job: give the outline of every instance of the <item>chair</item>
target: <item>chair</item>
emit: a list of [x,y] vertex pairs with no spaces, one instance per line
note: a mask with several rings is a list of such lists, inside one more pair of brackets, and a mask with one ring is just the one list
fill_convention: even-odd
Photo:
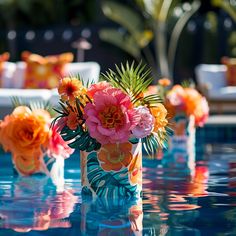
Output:
[[[2,119],[5,115],[10,113],[12,110],[12,97],[16,97],[21,98],[26,101],[42,101],[49,102],[53,106],[57,106],[59,101],[59,95],[56,88],[54,89],[23,89],[24,79],[24,73],[26,66],[24,62],[19,62],[14,65],[13,63],[9,63],[9,71],[5,70],[3,74],[4,88],[0,88],[0,119]],[[79,76],[83,80],[85,84],[89,83],[93,81],[98,83],[100,71],[100,65],[96,62],[75,62],[73,63],[68,63],[65,69],[66,75],[71,76]]]
[[195,72],[196,78],[199,89],[208,100],[210,107],[210,112],[217,113],[231,113],[236,112],[236,86],[227,86],[226,74],[227,68],[225,65],[217,64],[201,64],[195,67]]

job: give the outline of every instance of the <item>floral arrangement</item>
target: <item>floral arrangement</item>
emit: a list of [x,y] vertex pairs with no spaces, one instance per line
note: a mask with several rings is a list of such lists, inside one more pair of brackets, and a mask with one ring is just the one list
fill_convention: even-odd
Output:
[[[54,109],[59,113],[58,117],[54,120],[59,126],[60,133],[63,139],[70,142],[69,146],[73,148],[88,152],[99,150],[107,151],[106,147],[114,148],[128,142],[136,143],[141,139],[144,146],[149,153],[154,152],[158,147],[162,145],[167,135],[166,127],[168,123],[166,117],[167,111],[161,101],[160,97],[156,94],[146,96],[144,92],[153,80],[150,76],[150,70],[145,71],[145,67],[140,64],[135,68],[134,64],[127,63],[126,65],[116,66],[116,71],[109,70],[101,76],[101,82],[94,84],[84,85],[79,78],[71,77],[66,77],[61,80],[58,89],[61,99],[60,103],[61,109]],[[124,148],[126,149],[128,144]]]
[[[18,173],[25,176],[37,173],[44,173],[49,174],[47,166],[54,161],[56,158],[61,157],[67,158],[73,153],[73,149],[69,147],[67,142],[62,139],[58,132],[58,127],[56,123],[51,130],[50,126],[52,118],[49,112],[49,106],[45,106],[32,104],[31,106],[21,105],[18,104],[11,114],[7,115],[0,123],[0,143],[5,151],[11,152],[12,156],[12,160],[15,168]],[[45,162],[45,158],[50,158],[47,162]]]
[[170,80],[166,78],[158,80],[158,85],[155,89],[153,86],[149,88],[149,93],[155,92],[161,95],[164,101],[165,107],[167,108],[169,116],[171,118],[178,114],[182,113],[188,117],[192,115],[195,120],[195,126],[203,126],[207,120],[209,115],[209,108],[208,103],[205,97],[200,94],[195,87],[193,83],[185,82],[181,85],[179,84],[175,85],[170,88]]

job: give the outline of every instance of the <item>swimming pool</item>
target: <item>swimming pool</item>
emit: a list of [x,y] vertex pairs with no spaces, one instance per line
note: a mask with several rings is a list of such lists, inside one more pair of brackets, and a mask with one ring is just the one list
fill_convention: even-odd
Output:
[[192,178],[162,169],[158,160],[143,160],[143,198],[136,201],[127,201],[121,198],[118,203],[110,200],[92,202],[88,199],[82,199],[81,190],[79,161],[75,154],[66,161],[65,178],[65,190],[57,192],[48,178],[38,177],[27,178],[13,177],[9,154],[1,154],[0,197],[0,235],[60,235],[141,235],[236,235],[236,153],[230,146],[222,145],[215,148],[207,155],[203,153],[199,156],[196,164],[195,173]]

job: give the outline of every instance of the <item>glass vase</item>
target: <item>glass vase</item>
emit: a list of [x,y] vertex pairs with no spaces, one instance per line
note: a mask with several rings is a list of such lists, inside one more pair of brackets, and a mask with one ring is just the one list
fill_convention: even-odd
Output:
[[129,198],[139,198],[142,190],[142,146],[141,142],[133,144],[130,142],[125,143],[108,144],[104,145],[97,151],[88,152],[80,151],[81,170],[82,194],[93,197],[104,197],[110,199]]
[[22,176],[41,175],[45,175],[51,178],[53,183],[58,187],[63,187],[64,185],[64,157],[60,156],[58,156],[55,158],[44,155],[43,157],[37,158],[33,157],[33,155],[31,156],[21,156],[17,155],[19,156],[13,156],[12,159],[13,166],[14,172],[17,175]]
[[195,167],[195,121],[194,116],[188,116],[180,114],[175,116],[171,122],[173,126],[173,134],[169,137],[168,144],[168,148],[165,150],[163,152],[162,164],[164,169],[168,170],[170,172],[175,172],[183,175],[188,174],[193,175]]

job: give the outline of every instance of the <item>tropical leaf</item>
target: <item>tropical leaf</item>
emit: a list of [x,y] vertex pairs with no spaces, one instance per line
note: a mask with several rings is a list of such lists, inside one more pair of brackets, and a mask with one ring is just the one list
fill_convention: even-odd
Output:
[[78,149],[82,151],[85,151],[90,152],[94,150],[98,150],[101,146],[101,144],[99,143],[88,134],[90,133],[86,130],[84,130],[82,126],[78,126],[76,130],[72,130],[67,127],[69,126],[64,126],[60,133],[62,138],[66,141],[72,141],[68,144],[71,148],[76,149]]
[[93,191],[100,197],[105,197],[109,199],[113,199],[123,197],[131,198],[132,196],[136,195],[137,191],[137,187],[135,184],[134,186],[130,185],[130,182],[128,176],[128,169],[126,168],[118,172],[113,171],[107,172],[103,170],[99,164],[97,157],[97,152],[93,152],[88,155],[87,160],[87,177]]
[[147,96],[141,99],[138,98],[139,101],[140,99],[143,105],[147,105],[149,107],[153,107],[157,105],[158,103],[162,103],[163,101],[159,95],[157,94],[150,94],[152,95],[147,95]]
[[42,109],[46,110],[50,113],[52,113],[52,107],[50,103],[45,101],[27,101],[27,100],[20,97],[13,96],[11,100],[12,100],[13,107],[15,108],[19,106],[26,106],[30,108],[31,110]]
[[[141,61],[135,68],[134,61],[131,65],[127,62],[125,66],[122,63],[120,67],[119,68],[116,64],[116,72],[110,70],[104,74],[102,74],[105,80],[109,81],[114,87],[117,87],[121,89],[127,94],[130,96],[131,100],[134,104],[138,103],[145,104],[151,101],[148,99],[143,99],[142,93],[146,90],[153,80],[153,78],[149,75],[151,74],[151,70],[146,68],[145,64],[143,66]],[[155,99],[157,98],[156,96]]]
[[11,98],[11,101],[14,108],[18,107],[19,106],[27,106],[26,100],[25,102],[22,98],[14,96]]
[[130,32],[133,36],[137,34],[137,32],[142,32],[144,28],[143,20],[141,16],[131,8],[126,6],[126,5],[113,1],[104,1],[102,4],[102,10],[105,16],[124,27],[126,29]]
[[184,80],[181,82],[181,86],[184,88],[195,88],[195,84],[193,80]]
[[142,138],[142,142],[144,149],[148,155],[148,157],[153,158],[160,147],[161,148],[167,148],[168,137],[172,135],[173,131],[169,126],[166,126],[165,128],[165,132],[161,131],[156,132],[158,133],[153,132],[148,136],[144,138]]
[[118,29],[106,29],[106,28],[99,31],[99,36],[102,40],[112,44],[120,48],[132,56],[137,59],[139,59],[141,54],[141,50],[134,37],[131,37],[133,36],[124,32],[118,31],[116,30]]

